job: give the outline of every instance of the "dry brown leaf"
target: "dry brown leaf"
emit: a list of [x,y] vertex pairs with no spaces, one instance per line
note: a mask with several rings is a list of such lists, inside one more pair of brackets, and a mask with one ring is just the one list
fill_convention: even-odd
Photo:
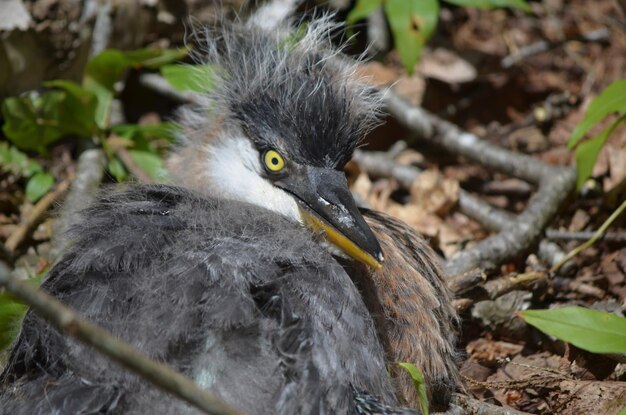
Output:
[[419,70],[422,76],[440,80],[447,83],[461,83],[473,81],[477,75],[477,71],[474,66],[454,52],[450,50],[442,48],[438,48],[430,53],[425,53],[420,63]]
[[454,180],[445,178],[441,175],[440,171],[436,169],[429,169],[418,176],[412,185],[410,190],[411,198],[411,203],[417,205],[427,212],[436,214],[443,218],[458,202],[460,186],[458,182]]

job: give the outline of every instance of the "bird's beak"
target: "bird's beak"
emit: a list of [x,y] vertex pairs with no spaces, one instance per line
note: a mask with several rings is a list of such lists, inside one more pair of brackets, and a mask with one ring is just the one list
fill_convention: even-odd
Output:
[[380,268],[384,259],[379,243],[359,211],[348,187],[347,181],[343,172],[331,169],[326,169],[308,166],[298,166],[298,171],[290,174],[285,178],[278,181],[276,185],[295,196],[299,203],[302,216],[306,224],[316,230],[322,230],[327,240],[339,248],[351,257],[373,268]]

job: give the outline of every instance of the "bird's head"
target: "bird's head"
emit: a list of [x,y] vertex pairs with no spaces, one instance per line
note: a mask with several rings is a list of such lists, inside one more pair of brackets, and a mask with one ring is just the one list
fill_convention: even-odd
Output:
[[374,268],[381,267],[383,254],[376,238],[364,220],[351,194],[342,169],[364,134],[377,121],[379,97],[369,88],[355,80],[353,67],[336,57],[338,52],[329,44],[330,24],[322,19],[294,33],[285,31],[265,32],[249,23],[223,31],[208,34],[203,42],[208,45],[205,59],[213,68],[212,89],[203,95],[207,105],[184,112],[180,120],[185,132],[180,148],[172,156],[169,163],[174,177],[185,185],[218,197],[245,201],[279,213],[324,234],[327,240],[345,254]]

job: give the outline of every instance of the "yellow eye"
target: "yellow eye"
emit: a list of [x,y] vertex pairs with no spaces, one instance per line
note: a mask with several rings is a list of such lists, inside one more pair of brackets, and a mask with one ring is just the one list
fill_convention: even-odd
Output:
[[267,150],[264,155],[264,161],[266,166],[270,171],[275,172],[279,172],[284,168],[285,162],[283,158],[277,151],[273,150]]

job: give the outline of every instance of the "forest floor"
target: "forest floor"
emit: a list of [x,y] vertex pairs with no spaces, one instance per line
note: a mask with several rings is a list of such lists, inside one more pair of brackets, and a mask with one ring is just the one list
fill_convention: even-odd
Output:
[[[443,7],[437,32],[428,44],[414,75],[407,76],[395,51],[385,52],[375,61],[362,64],[359,70],[379,86],[389,86],[396,94],[494,145],[528,155],[549,165],[574,166],[574,152],[566,147],[573,130],[582,119],[590,101],[612,82],[626,77],[626,7],[617,0],[546,0],[531,3],[533,13],[508,10],[481,10]],[[573,258],[564,273],[547,273],[550,266],[538,254],[536,245],[501,265],[484,271],[488,280],[533,272],[547,272],[546,277],[497,297],[459,306],[463,323],[459,348],[464,352],[461,370],[467,393],[480,400],[534,414],[617,414],[626,404],[626,358],[593,354],[540,333],[514,314],[519,310],[580,305],[623,315],[626,310],[626,213],[613,222],[609,235]],[[391,117],[368,136],[363,151],[384,151],[399,165],[413,165],[424,171],[407,191],[392,177],[377,177],[354,162],[347,167],[353,191],[364,205],[400,218],[424,235],[444,260],[488,237],[493,232],[458,209],[460,188],[515,216],[523,212],[538,186],[421,142]],[[614,131],[602,150],[590,178],[579,192],[571,194],[545,229],[543,238],[556,244],[565,254],[589,238],[626,198],[626,125]],[[41,216],[35,228],[24,230],[24,224],[38,207],[25,198],[25,181],[5,170],[0,173],[0,240],[7,241],[22,231],[16,247],[4,248],[3,255],[11,257],[18,276],[42,275],[55,260],[50,241],[54,238],[55,215]],[[136,75],[131,75],[120,98],[128,122],[152,123],[170,118],[174,105],[137,104],[141,91]],[[60,140],[51,147],[49,157],[32,155],[62,184],[74,175],[79,147],[70,140]],[[146,36],[142,45],[172,46],[172,41],[163,35]],[[50,211],[59,210],[60,194],[53,194],[45,208]],[[535,52],[528,46],[537,46],[546,41],[547,50]],[[600,31],[600,37],[586,40],[583,35]],[[108,175],[104,182],[115,182]]]

